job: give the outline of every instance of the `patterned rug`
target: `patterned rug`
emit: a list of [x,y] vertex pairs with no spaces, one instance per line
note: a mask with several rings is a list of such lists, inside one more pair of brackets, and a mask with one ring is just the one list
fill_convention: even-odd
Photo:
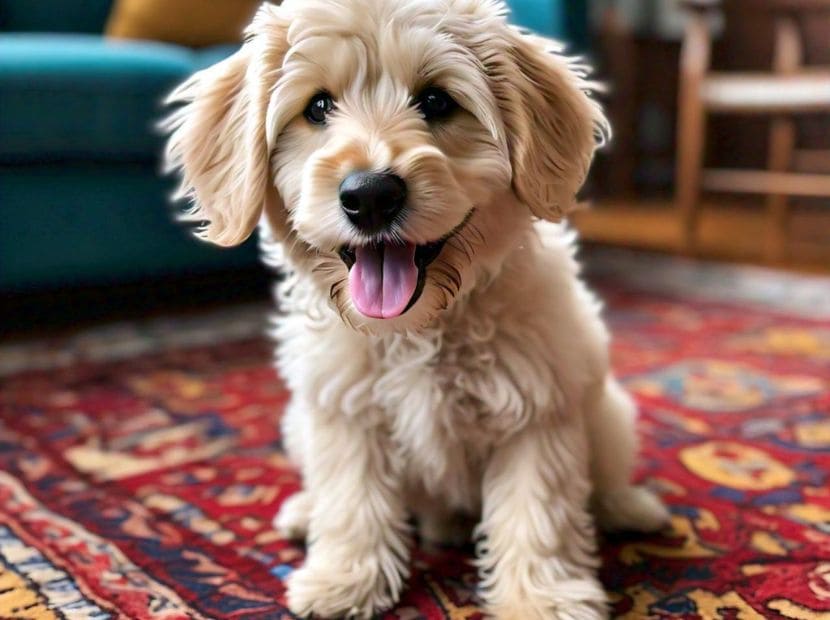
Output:
[[[0,346],[0,618],[263,619],[292,618],[284,606],[283,580],[303,559],[303,547],[279,538],[269,524],[280,503],[298,488],[299,478],[280,453],[278,419],[287,395],[270,365],[271,347],[260,335],[265,307],[253,306],[190,318],[106,326],[72,336]],[[603,286],[614,337],[613,354],[616,370],[641,404],[643,448],[639,477],[663,496],[673,512],[672,530],[656,536],[626,535],[602,539],[603,578],[619,618],[828,619],[830,611],[830,319],[753,304],[636,291],[619,285]],[[479,619],[470,549],[420,549],[414,554],[412,584],[398,607],[383,619]]]

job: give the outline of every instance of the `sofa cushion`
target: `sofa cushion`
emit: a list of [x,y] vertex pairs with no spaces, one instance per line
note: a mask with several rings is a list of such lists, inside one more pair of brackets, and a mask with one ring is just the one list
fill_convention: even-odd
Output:
[[26,34],[0,33],[0,162],[22,163],[55,160],[103,159],[148,160],[157,157],[163,139],[152,128],[162,114],[160,102],[173,86],[195,71],[233,52],[233,46],[196,51],[178,46],[152,42],[115,42],[93,35]]
[[0,0],[0,30],[27,32],[59,32],[102,33],[113,0]]
[[225,59],[239,49],[239,45],[233,44],[218,45],[200,48],[192,51],[193,71],[197,71],[208,67]]
[[193,47],[201,47],[223,43],[241,43],[243,36],[243,31],[252,19],[262,0],[227,0],[208,2],[200,0],[122,0],[116,0],[105,30],[107,36],[117,38],[158,40]]
[[33,166],[0,166],[0,297],[9,290],[27,290],[104,284],[172,275],[184,275],[256,265],[256,243],[247,243],[247,249],[228,250],[200,242],[172,217],[183,205],[171,207],[164,198],[173,190],[174,179],[157,176],[157,166],[147,163],[62,162]]

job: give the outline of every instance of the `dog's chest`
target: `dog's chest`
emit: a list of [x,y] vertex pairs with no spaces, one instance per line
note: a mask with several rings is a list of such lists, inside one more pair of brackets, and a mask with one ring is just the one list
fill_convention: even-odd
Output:
[[510,346],[509,338],[498,330],[495,322],[481,322],[453,332],[429,331],[416,335],[393,337],[379,343],[376,360],[380,370],[374,386],[374,396],[381,408],[394,445],[398,450],[411,479],[421,483],[430,494],[442,496],[458,508],[474,508],[478,500],[476,496],[483,465],[493,444],[520,427],[532,413],[533,405],[514,371],[523,364],[514,362],[524,354]]

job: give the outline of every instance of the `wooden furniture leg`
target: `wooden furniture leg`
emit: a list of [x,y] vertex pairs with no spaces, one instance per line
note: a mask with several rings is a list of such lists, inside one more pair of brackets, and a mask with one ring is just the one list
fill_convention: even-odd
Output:
[[[766,202],[768,229],[767,241],[765,249],[765,259],[772,264],[779,264],[786,261],[789,235],[789,223],[788,214],[789,198],[787,194],[779,193],[770,193],[767,198]],[[775,172],[784,172],[790,169],[792,164],[792,156],[795,148],[796,124],[793,118],[785,116],[776,116],[771,121],[769,137],[768,170]]]
[[[797,21],[793,15],[785,14],[777,17],[775,21],[775,34],[773,68],[776,73],[786,74],[795,72],[803,63],[803,48]],[[765,252],[767,261],[776,264],[784,262],[787,257],[789,230],[788,210],[789,198],[785,193],[770,193],[767,199],[768,238]],[[786,115],[776,115],[771,121],[769,137],[768,169],[773,172],[785,172],[792,169],[795,149],[797,127],[794,118]]]
[[702,13],[695,13],[690,16],[682,48],[680,63],[681,70],[678,105],[677,166],[676,170],[677,200],[681,221],[681,240],[685,253],[692,254],[696,252],[696,231],[700,206],[701,182],[705,146],[706,124],[706,114],[701,95],[701,85],[710,62],[711,44],[707,21]]

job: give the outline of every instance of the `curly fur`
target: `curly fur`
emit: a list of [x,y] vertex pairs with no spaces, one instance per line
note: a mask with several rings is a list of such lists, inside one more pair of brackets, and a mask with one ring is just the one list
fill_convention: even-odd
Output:
[[[302,470],[305,489],[285,503],[274,524],[287,535],[308,539],[308,561],[289,578],[288,605],[299,615],[366,618],[396,603],[407,577],[413,514],[422,536],[457,541],[469,519],[475,519],[483,599],[493,617],[523,619],[605,617],[605,597],[597,578],[593,515],[608,527],[658,529],[668,518],[657,498],[630,483],[636,449],[633,404],[610,374],[607,335],[595,300],[580,280],[571,235],[560,221],[572,206],[596,148],[609,133],[584,69],[563,55],[559,46],[506,25],[504,4],[493,0],[287,0],[280,6],[263,4],[238,54],[193,76],[170,96],[179,107],[168,120],[167,168],[182,173],[181,195],[193,200],[187,218],[200,222],[199,235],[225,246],[243,241],[259,222],[264,260],[282,271],[274,333],[278,342],[277,363],[293,394],[282,423],[286,448]],[[369,241],[341,213],[337,190],[344,175],[356,169],[393,170],[409,185],[407,215],[384,236],[427,244],[456,230],[427,272],[423,294],[409,311],[393,319],[367,319],[352,304],[339,248]],[[438,84],[457,100],[461,110],[441,124],[427,124],[411,103],[415,92]],[[325,127],[310,126],[300,114],[310,98],[324,89],[338,102]]]

